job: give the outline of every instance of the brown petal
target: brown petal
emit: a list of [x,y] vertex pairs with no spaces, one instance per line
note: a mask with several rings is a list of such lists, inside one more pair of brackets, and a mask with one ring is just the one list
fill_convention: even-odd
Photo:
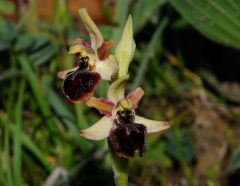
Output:
[[111,40],[107,41],[103,41],[102,45],[97,49],[98,58],[101,60],[105,60],[108,56],[110,50],[115,47],[114,42]]
[[97,109],[101,114],[106,114],[104,115],[110,116],[112,115],[112,111],[114,106],[114,103],[111,101],[107,99],[102,98],[98,98],[92,97],[87,101],[87,105],[90,107],[93,107]]
[[133,157],[134,157],[136,151],[138,151],[139,155],[139,156],[143,156],[146,150],[146,144],[145,146],[146,140],[146,128],[145,126],[141,124],[132,123],[128,123],[126,124],[120,124],[111,129],[110,134],[108,138],[116,154],[120,157],[128,158]]
[[86,71],[87,70],[77,70],[67,75],[67,76],[64,80],[63,89],[64,93],[68,99],[72,102],[77,103],[75,102],[87,101],[93,94],[101,78],[101,77],[98,73]]
[[137,88],[137,89],[132,92],[128,94],[126,98],[131,100],[132,104],[134,109],[138,107],[138,104],[144,94],[144,90],[140,87]]

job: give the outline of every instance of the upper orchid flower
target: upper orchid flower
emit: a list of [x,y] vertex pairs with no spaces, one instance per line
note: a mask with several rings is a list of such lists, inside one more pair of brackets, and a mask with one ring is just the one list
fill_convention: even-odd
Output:
[[102,36],[99,30],[87,13],[86,9],[80,9],[79,12],[82,20],[90,36],[91,44],[80,38],[76,39],[74,45],[70,48],[69,53],[75,55],[77,62],[78,66],[72,69],[64,71],[59,72],[58,76],[64,80],[63,89],[64,93],[69,100],[73,102],[87,101],[93,94],[95,90],[101,79],[110,81],[113,75],[117,73],[118,69],[118,66],[116,62],[108,57],[109,50],[114,47],[113,41],[104,41]]
[[109,99],[99,98],[92,97],[87,103],[88,105],[97,109],[103,114],[106,115],[96,123],[87,129],[80,131],[80,135],[86,138],[94,140],[101,140],[107,138],[111,144],[116,154],[120,157],[128,158],[130,157],[134,157],[136,151],[139,153],[139,156],[143,156],[146,149],[145,143],[147,133],[153,133],[161,131],[166,129],[169,127],[168,122],[164,122],[146,119],[135,114],[135,110],[138,106],[139,101],[144,94],[143,88],[138,88],[134,91],[129,94],[125,97],[122,87],[124,86],[126,81],[129,78],[126,76],[114,82],[110,87],[108,94]]

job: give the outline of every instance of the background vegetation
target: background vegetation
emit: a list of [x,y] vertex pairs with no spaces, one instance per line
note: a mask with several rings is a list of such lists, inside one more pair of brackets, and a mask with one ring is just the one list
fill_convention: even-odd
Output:
[[[146,92],[138,110],[140,114],[150,118],[170,121],[172,127],[162,135],[151,135],[148,140],[148,151],[144,157],[132,159],[130,169],[130,184],[147,186],[164,185],[240,185],[240,77],[239,73],[240,65],[240,33],[240,5],[239,1],[229,0],[203,0],[199,1],[187,0],[142,0],[134,1],[128,0],[114,1],[110,0],[100,1],[91,1],[99,6],[104,19],[96,19],[105,38],[109,39],[113,38],[116,43],[119,39],[125,22],[128,15],[132,13],[137,47],[134,60],[130,67],[130,76],[129,91],[138,86],[142,86]],[[113,174],[111,170],[111,163],[108,156],[105,141],[99,142],[88,141],[79,136],[78,129],[87,127],[99,118],[97,111],[80,104],[71,104],[64,97],[62,91],[62,81],[57,78],[57,72],[73,66],[73,58],[67,54],[68,47],[75,37],[87,38],[78,19],[76,20],[69,8],[71,1],[55,0],[51,2],[52,6],[48,19],[44,21],[39,18],[38,11],[39,1],[21,1],[17,2],[2,0],[0,4],[0,98],[0,185],[6,186],[37,185],[113,185]],[[97,96],[102,96],[107,88],[107,83],[103,82],[97,90]],[[41,4],[49,2],[41,0]],[[95,11],[89,11],[91,16]],[[9,17],[15,13],[15,18]]]

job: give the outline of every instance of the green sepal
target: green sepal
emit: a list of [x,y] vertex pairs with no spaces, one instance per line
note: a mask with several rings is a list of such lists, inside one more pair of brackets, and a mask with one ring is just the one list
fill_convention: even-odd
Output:
[[116,58],[119,65],[119,71],[118,76],[121,77],[122,77],[128,74],[128,69],[129,65],[133,58],[136,46],[133,36],[132,18],[130,14],[126,23],[120,42],[116,48],[115,55]]

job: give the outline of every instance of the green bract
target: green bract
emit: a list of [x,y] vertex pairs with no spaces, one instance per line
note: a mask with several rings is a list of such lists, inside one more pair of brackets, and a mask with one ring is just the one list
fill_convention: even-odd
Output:
[[125,75],[123,76],[117,80],[113,82],[110,86],[108,90],[108,99],[112,100],[115,104],[116,103],[120,100],[125,97],[124,94],[126,84],[129,77],[129,75]]
[[133,37],[132,18],[133,17],[129,16],[123,32],[121,40],[117,47],[115,52],[115,56],[119,65],[119,69],[118,76],[121,77],[125,76],[128,72],[128,68],[130,63],[131,62],[134,55],[136,45]]

